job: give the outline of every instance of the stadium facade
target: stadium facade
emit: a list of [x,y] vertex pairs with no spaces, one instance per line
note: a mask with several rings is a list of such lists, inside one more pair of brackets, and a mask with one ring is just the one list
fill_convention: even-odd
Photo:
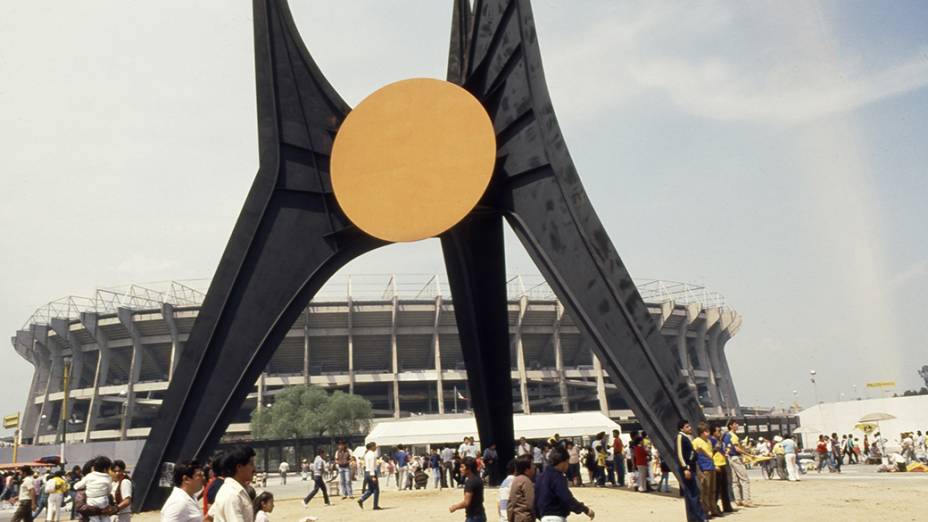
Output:
[[[144,438],[149,432],[204,297],[201,282],[167,283],[97,291],[93,297],[66,297],[43,305],[11,339],[17,353],[35,367],[23,418],[23,439],[33,443],[82,442]],[[337,277],[323,288],[290,330],[230,426],[229,434],[247,435],[252,410],[273,405],[273,396],[288,386],[308,384],[360,394],[372,402],[377,418],[466,411],[469,393],[450,293],[436,275]],[[596,410],[618,419],[633,415],[575,324],[541,278],[516,276],[508,282],[514,407],[517,412],[566,412]],[[709,415],[738,415],[740,408],[725,355],[726,342],[739,330],[741,318],[719,295],[700,286],[657,280],[635,282],[670,349],[674,351],[683,373]]]

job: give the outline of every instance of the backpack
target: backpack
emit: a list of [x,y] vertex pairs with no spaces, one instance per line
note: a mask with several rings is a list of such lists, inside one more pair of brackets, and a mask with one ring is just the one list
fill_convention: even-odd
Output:
[[56,479],[50,479],[45,481],[44,489],[45,493],[50,494],[54,493],[55,492],[57,488],[57,484],[55,480]]

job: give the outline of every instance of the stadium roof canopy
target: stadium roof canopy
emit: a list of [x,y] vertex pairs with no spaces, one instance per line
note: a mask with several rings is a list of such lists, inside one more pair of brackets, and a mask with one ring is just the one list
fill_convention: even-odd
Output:
[[[445,415],[431,418],[410,418],[392,421],[384,421],[376,423],[364,442],[375,442],[379,445],[391,446],[406,444],[460,443],[465,436],[472,436],[479,442],[475,418],[470,415],[457,417]],[[602,431],[610,432],[614,429],[620,429],[619,425],[608,417],[598,412],[579,412],[575,413],[563,413],[520,415],[514,415],[515,438],[546,439],[557,433],[562,437],[590,436]]]

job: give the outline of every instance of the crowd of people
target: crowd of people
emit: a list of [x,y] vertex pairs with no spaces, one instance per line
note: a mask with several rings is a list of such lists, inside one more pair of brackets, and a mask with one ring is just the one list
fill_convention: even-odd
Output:
[[[493,507],[502,520],[560,522],[571,513],[584,513],[593,519],[594,511],[574,498],[569,487],[624,487],[641,492],[669,492],[673,459],[682,472],[680,487],[689,521],[701,521],[735,511],[735,507],[754,508],[747,468],[757,465],[763,478],[796,481],[810,470],[840,472],[844,463],[856,463],[878,451],[886,442],[877,435],[873,442],[865,435],[862,442],[851,435],[822,435],[813,449],[814,460],[801,461],[799,444],[788,434],[754,441],[740,438],[737,420],[723,426],[701,423],[694,429],[684,421],[676,438],[676,454],[664,459],[643,431],[632,432],[626,442],[618,431],[597,433],[590,444],[582,445],[556,435],[546,440],[529,441],[522,437],[516,444],[516,454],[502,475],[495,443],[479,449],[473,437],[465,437],[460,444],[429,447],[427,452],[417,452],[403,444],[387,450],[372,442],[367,444],[360,459],[342,440],[332,454],[318,448],[312,461],[304,458],[299,467],[301,479],[312,484],[303,502],[306,507],[318,494],[326,505],[332,504],[330,494],[355,501],[362,510],[372,498],[371,509],[380,510],[380,488],[391,486],[397,490],[462,488],[463,499],[449,507],[450,512],[465,511],[467,522],[487,521],[483,486],[499,486],[499,498]],[[31,521],[46,510],[46,521],[58,520],[63,507],[70,511],[70,518],[90,522],[128,522],[131,518],[132,485],[124,462],[100,456],[66,472],[63,468],[34,470],[28,465],[4,474],[0,499],[15,508],[12,521]],[[189,460],[175,465],[173,473],[174,488],[161,510],[162,522],[232,521],[267,522],[274,509],[273,493],[254,489],[267,487],[267,473],[255,474],[255,450],[241,445],[217,456],[207,464]],[[901,434],[901,457],[907,462],[927,461],[926,437],[921,431]],[[277,470],[284,486],[291,471],[289,462],[281,462]],[[354,482],[361,481],[360,496],[355,500]]]
[[67,474],[63,468],[54,469],[50,465],[35,469],[26,464],[14,472],[7,472],[3,478],[4,487],[0,499],[14,505],[13,522],[32,522],[45,510],[47,522],[60,520],[61,510],[69,504],[70,520],[78,519],[87,522],[128,522],[131,518],[132,483],[127,474],[126,465],[122,460],[111,460],[107,457],[101,456],[90,460],[82,466],[74,466]]

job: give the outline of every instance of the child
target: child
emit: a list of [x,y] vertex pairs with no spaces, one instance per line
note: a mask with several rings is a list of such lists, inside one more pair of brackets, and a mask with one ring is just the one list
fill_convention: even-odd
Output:
[[272,512],[274,508],[274,498],[272,493],[266,491],[258,495],[254,501],[255,516],[254,521],[257,522],[269,522],[270,520],[267,514]]
[[[112,479],[109,473],[112,466],[112,461],[108,458],[104,456],[100,456],[92,460],[92,471],[77,483],[74,488],[76,490],[84,490],[86,495],[86,505],[102,508],[109,507],[110,501],[110,495],[112,488]],[[110,516],[90,516],[90,522],[109,522]]]

